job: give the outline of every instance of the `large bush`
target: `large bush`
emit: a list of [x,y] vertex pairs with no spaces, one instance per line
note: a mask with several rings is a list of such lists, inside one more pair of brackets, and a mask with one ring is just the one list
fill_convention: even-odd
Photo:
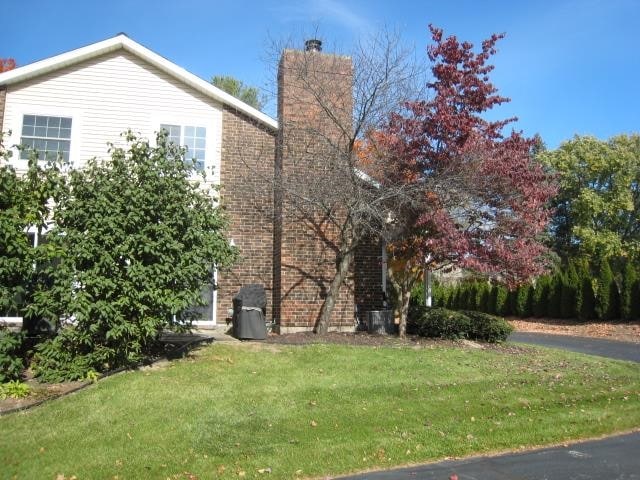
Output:
[[35,357],[36,373],[47,378],[80,378],[89,370],[101,371],[137,362],[153,349],[161,331],[166,328],[187,328],[194,315],[193,306],[202,304],[201,291],[213,282],[213,266],[224,267],[232,263],[236,254],[225,237],[226,220],[214,203],[212,193],[193,181],[195,170],[192,162],[185,161],[183,150],[167,142],[166,136],[159,134],[156,148],[128,133],[129,149],[112,148],[111,158],[105,161],[91,160],[84,169],[70,172],[54,214],[55,226],[49,235],[48,249],[56,258],[46,272],[51,286],[37,292],[32,310],[38,315],[63,320],[69,325],[60,336],[39,346]]

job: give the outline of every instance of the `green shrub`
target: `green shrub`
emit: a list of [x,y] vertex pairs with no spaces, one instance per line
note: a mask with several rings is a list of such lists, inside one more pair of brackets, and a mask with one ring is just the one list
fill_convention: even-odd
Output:
[[14,380],[0,385],[0,399],[11,398],[17,399],[27,397],[31,391],[30,387],[26,384],[16,380]]
[[480,312],[469,311],[462,312],[471,320],[469,333],[467,338],[489,342],[493,343],[505,341],[509,335],[513,332],[513,327],[507,321],[500,317]]
[[486,313],[471,311],[455,311],[442,308],[428,308],[415,305],[409,316],[407,329],[408,333],[432,338],[459,339],[468,339],[492,342],[504,341],[512,331],[512,327],[503,319]]
[[440,308],[426,308],[413,311],[414,316],[409,319],[407,332],[426,337],[453,339],[467,338],[467,334],[470,328],[470,319],[465,315],[456,311]]
[[0,328],[0,383],[6,382],[19,379],[24,368],[23,351],[24,334],[21,332],[14,332]]

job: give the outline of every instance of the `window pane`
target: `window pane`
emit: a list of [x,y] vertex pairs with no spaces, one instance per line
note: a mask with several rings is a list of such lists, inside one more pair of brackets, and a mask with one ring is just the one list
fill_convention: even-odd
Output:
[[203,138],[196,138],[195,145],[196,148],[204,149],[205,147],[205,139]]
[[35,129],[34,135],[38,137],[46,137],[46,126],[36,126]]
[[36,120],[35,125],[37,126],[46,127],[47,125],[47,117],[43,116],[36,116]]
[[197,171],[203,171],[205,167],[204,162],[204,161],[199,160],[197,161],[195,166]]
[[203,127],[197,127],[196,130],[196,136],[202,138],[206,137],[206,129]]
[[204,160],[205,158],[205,151],[201,149],[195,149],[192,154],[194,158],[201,160]]
[[69,128],[61,128],[60,130],[59,137],[62,138],[70,139],[71,135],[71,129]]
[[48,137],[59,138],[60,133],[60,129],[56,127],[53,127],[49,126],[48,128],[47,126],[47,131],[46,136]]
[[31,115],[24,115],[23,120],[23,125],[35,126],[35,116]]
[[31,136],[34,134],[34,126],[30,125],[24,125],[22,131],[22,135]]
[[63,128],[70,129],[72,125],[72,119],[70,118],[66,118],[62,117],[61,120],[60,126]]
[[52,128],[56,128],[60,127],[61,119],[60,117],[48,117],[48,127]]
[[184,133],[185,137],[193,137],[195,134],[195,127],[191,126],[185,126],[184,129]]
[[187,138],[185,137],[184,145],[191,151],[192,150],[195,148],[195,142],[193,138]]

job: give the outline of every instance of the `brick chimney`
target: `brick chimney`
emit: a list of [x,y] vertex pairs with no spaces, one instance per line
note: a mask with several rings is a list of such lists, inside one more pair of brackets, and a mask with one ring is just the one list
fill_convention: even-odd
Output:
[[[298,175],[302,179],[321,174],[327,167],[332,149],[349,140],[353,112],[352,63],[351,58],[322,52],[322,43],[316,39],[305,41],[305,50],[284,50],[280,61],[278,73],[278,113],[279,129],[277,141],[275,172],[276,181],[285,178],[285,183]],[[312,329],[317,321],[321,307],[335,272],[337,232],[328,227],[319,214],[302,218],[293,213],[287,201],[287,187],[275,191],[273,303],[275,319],[281,333]],[[354,312],[353,279],[350,275],[338,296],[332,318],[332,328],[352,329]]]

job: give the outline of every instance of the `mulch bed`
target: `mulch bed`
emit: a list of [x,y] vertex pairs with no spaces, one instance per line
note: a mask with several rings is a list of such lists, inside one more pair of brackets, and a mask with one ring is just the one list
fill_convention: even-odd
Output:
[[604,323],[591,321],[581,322],[574,319],[570,320],[542,318],[532,318],[526,319],[508,318],[509,323],[518,331],[556,334],[608,339],[629,342],[640,343],[640,322],[636,321],[630,322],[613,321]]
[[310,332],[300,332],[280,335],[275,334],[269,335],[264,342],[274,344],[289,345],[332,344],[377,347],[404,347],[423,348],[452,347],[474,349],[483,349],[512,354],[519,354],[529,351],[529,347],[517,346],[506,344],[484,343],[463,340],[457,341],[428,338],[417,336],[408,336],[404,339],[391,335],[368,334],[367,332],[331,332],[321,335]]

